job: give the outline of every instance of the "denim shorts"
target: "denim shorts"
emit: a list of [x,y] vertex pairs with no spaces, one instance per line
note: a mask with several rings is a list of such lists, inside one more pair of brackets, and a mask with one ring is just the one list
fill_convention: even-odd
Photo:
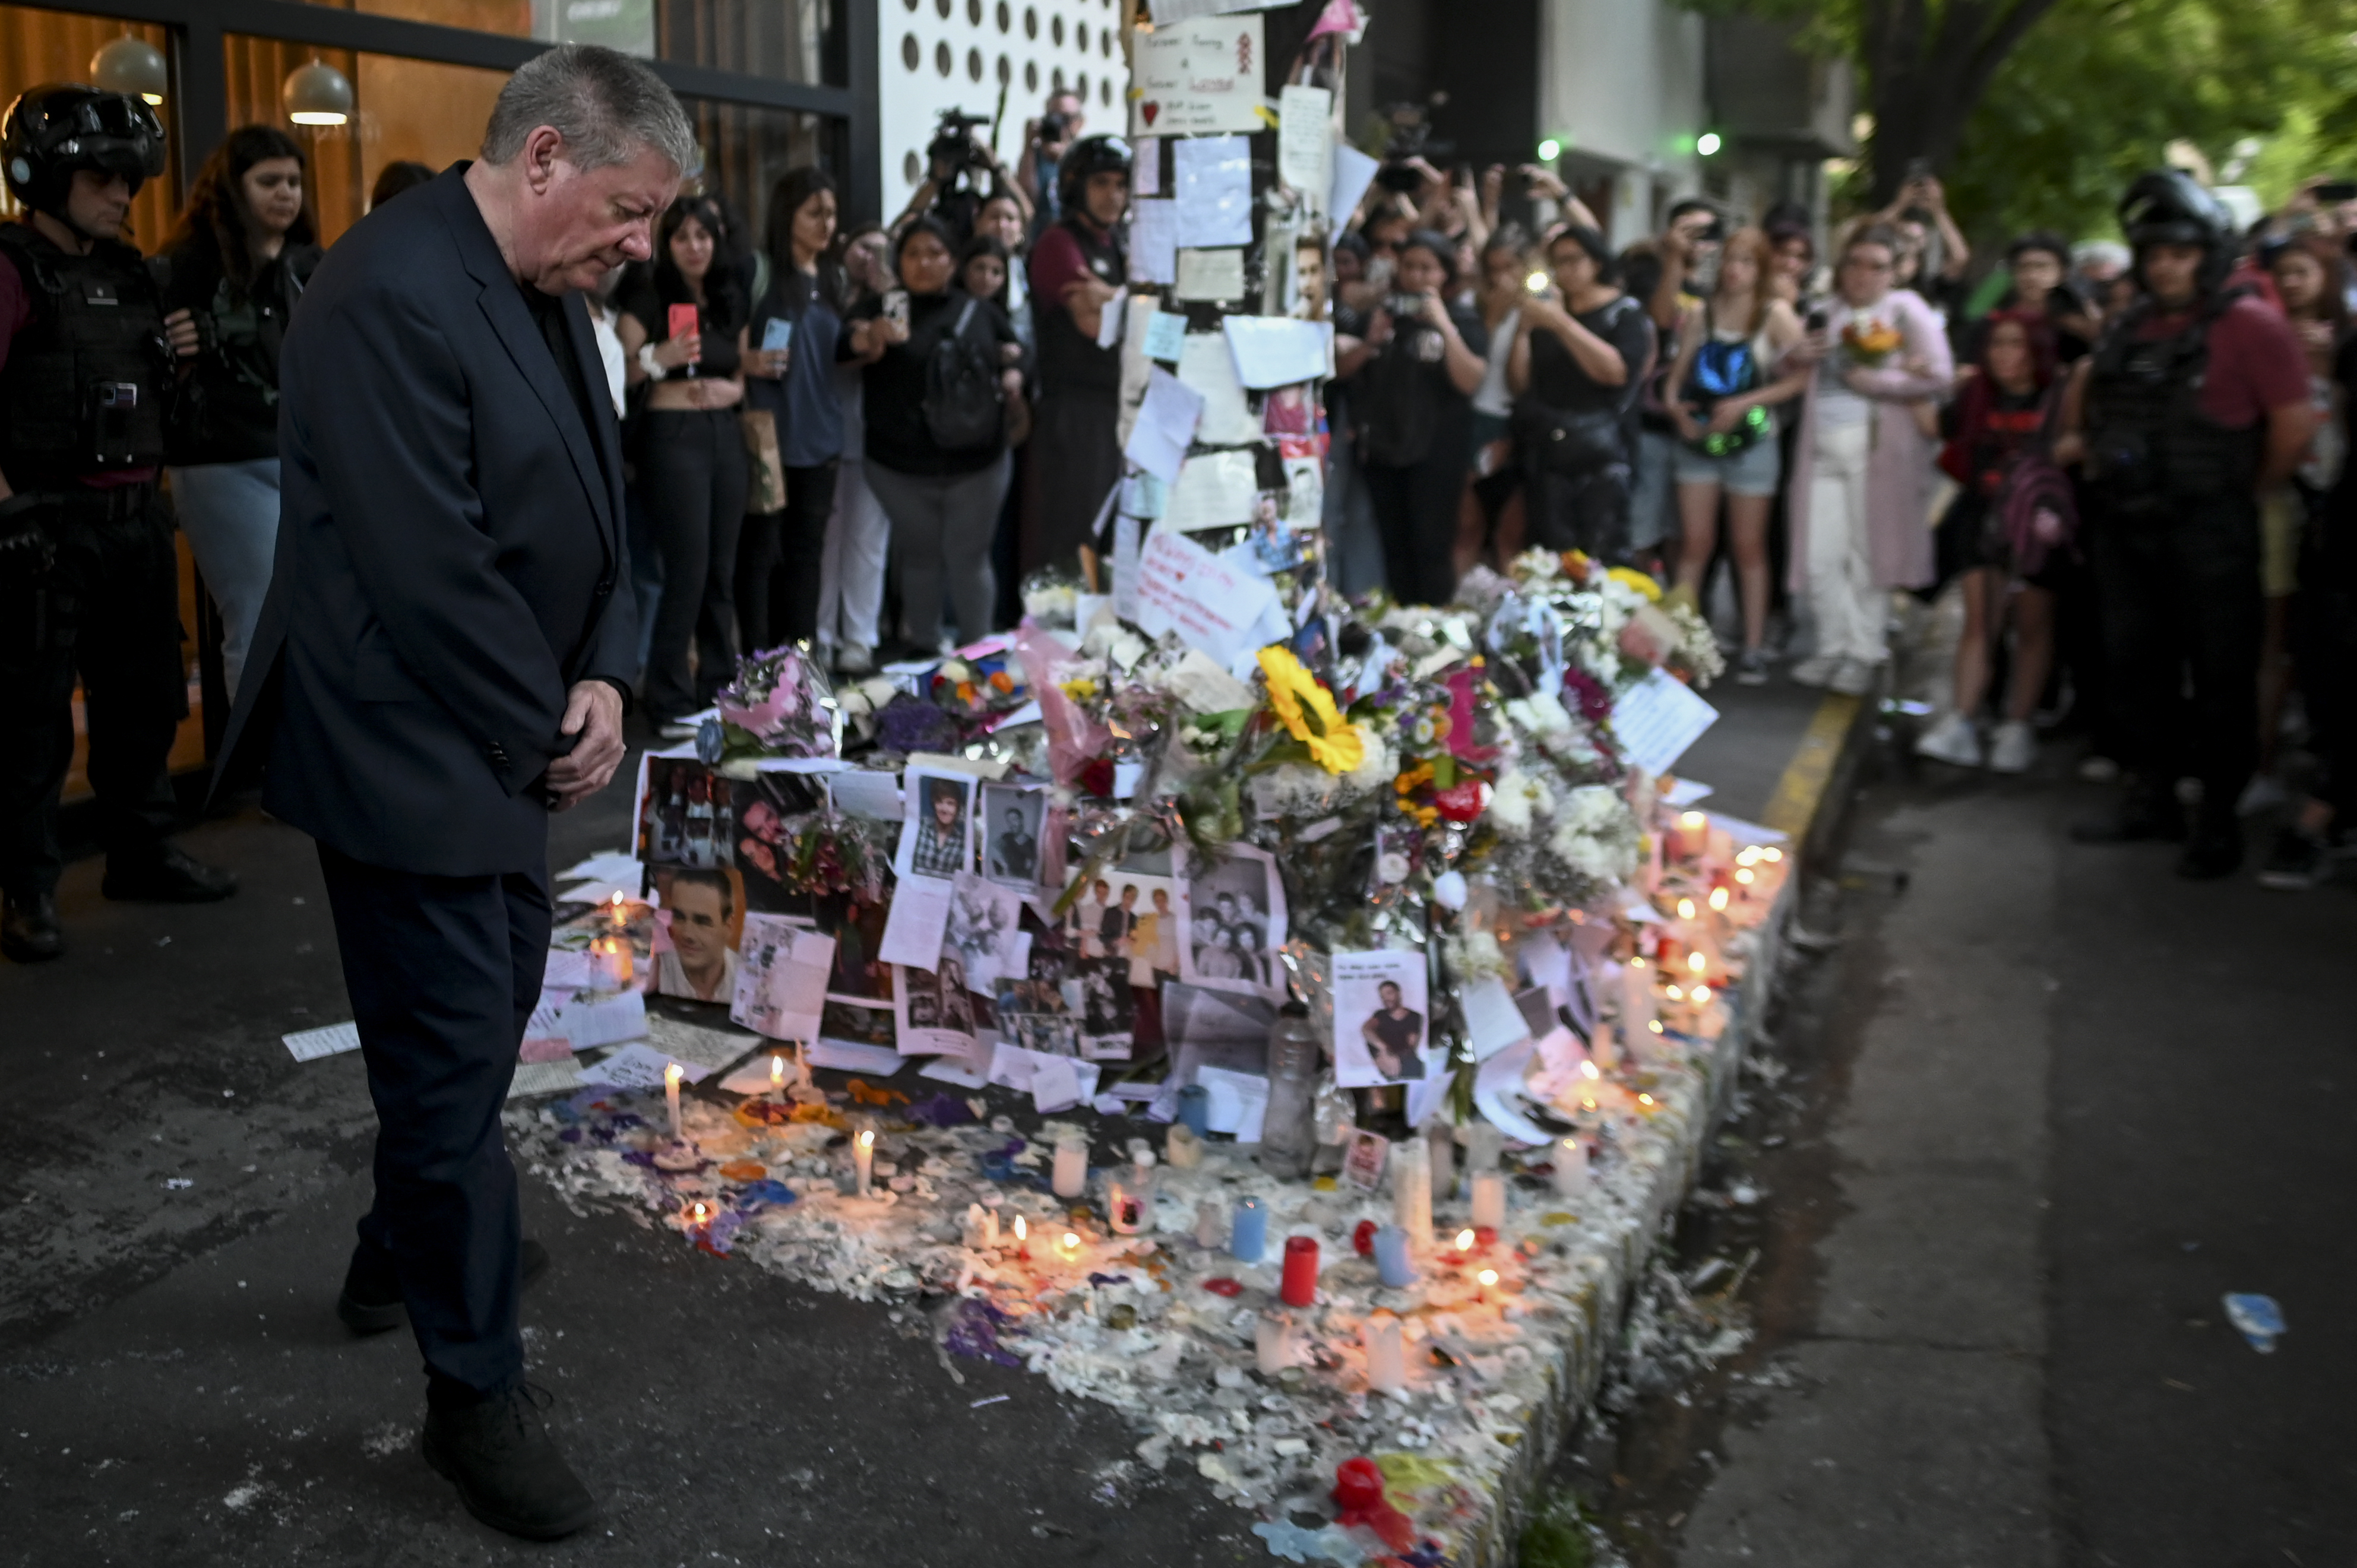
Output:
[[1675,450],[1674,478],[1678,484],[1718,484],[1727,494],[1750,497],[1770,497],[1775,495],[1781,478],[1780,446],[1771,431],[1738,452],[1719,457],[1707,456],[1681,441]]

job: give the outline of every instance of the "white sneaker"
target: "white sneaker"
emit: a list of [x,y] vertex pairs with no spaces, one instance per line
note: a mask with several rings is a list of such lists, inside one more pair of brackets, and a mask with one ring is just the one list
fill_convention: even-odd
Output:
[[835,669],[846,675],[866,675],[875,670],[873,650],[865,645],[855,643],[844,644],[836,659]]
[[1794,683],[1811,688],[1823,688],[1828,685],[1841,666],[1842,660],[1832,656],[1817,655],[1801,660],[1792,666],[1788,674]]
[[2038,746],[2031,725],[2025,721],[2008,721],[1998,725],[1994,734],[1986,765],[1992,772],[2006,774],[2026,773],[2037,760]]
[[1861,660],[1844,659],[1827,683],[1830,690],[1840,694],[1862,696],[1870,693],[1878,682],[1880,666]]
[[1973,725],[1963,714],[1952,712],[1918,739],[1914,749],[1918,755],[1963,768],[1983,767],[1984,759],[1981,739]]
[[2288,793],[2280,779],[2273,774],[2261,773],[2254,775],[2240,795],[2236,807],[2238,816],[2256,815],[2282,807],[2289,799]]

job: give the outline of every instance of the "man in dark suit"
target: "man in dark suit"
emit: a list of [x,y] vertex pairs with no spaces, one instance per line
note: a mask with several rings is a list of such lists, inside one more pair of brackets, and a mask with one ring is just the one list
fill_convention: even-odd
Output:
[[289,329],[282,360],[283,514],[273,582],[224,747],[223,778],[264,763],[265,809],[316,837],[380,1126],[374,1206],[364,1219],[338,1310],[359,1331],[411,1322],[429,1378],[423,1453],[485,1522],[520,1535],[554,1539],[588,1523],[596,1505],[548,1437],[524,1379],[517,1300],[529,1265],[500,1117],[526,1022],[539,993],[553,917],[546,869],[547,818],[606,785],[618,765],[636,639],[624,548],[620,440],[580,290],[651,251],[651,229],[695,157],[691,128],[675,100],[646,66],[610,50],[567,45],[535,58],[501,91],[478,163],[459,165],[353,228],[322,263]]

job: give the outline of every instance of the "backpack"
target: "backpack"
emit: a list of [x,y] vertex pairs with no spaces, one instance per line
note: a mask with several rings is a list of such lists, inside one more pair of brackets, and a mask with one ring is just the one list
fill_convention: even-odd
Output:
[[[1720,400],[1754,390],[1760,381],[1760,367],[1749,340],[1727,341],[1712,336],[1699,344],[1683,395],[1695,413],[1706,418]],[[1747,412],[1746,420],[1731,431],[1709,433],[1689,446],[1711,457],[1730,456],[1747,449],[1764,435],[1771,423],[1764,408],[1756,406]]]
[[926,364],[922,411],[930,435],[944,451],[962,452],[994,446],[1002,439],[1004,425],[1003,390],[996,360],[989,349],[968,341],[965,331],[977,307],[977,302],[968,298],[951,330],[933,348]]

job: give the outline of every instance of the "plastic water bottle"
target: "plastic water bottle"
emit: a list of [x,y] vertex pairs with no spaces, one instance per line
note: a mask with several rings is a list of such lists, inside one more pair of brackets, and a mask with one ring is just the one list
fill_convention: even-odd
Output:
[[1309,1176],[1317,1152],[1316,1099],[1322,1045],[1304,1003],[1291,999],[1284,1006],[1269,1032],[1267,1065],[1269,1093],[1260,1148],[1260,1165],[1271,1175],[1297,1180]]

